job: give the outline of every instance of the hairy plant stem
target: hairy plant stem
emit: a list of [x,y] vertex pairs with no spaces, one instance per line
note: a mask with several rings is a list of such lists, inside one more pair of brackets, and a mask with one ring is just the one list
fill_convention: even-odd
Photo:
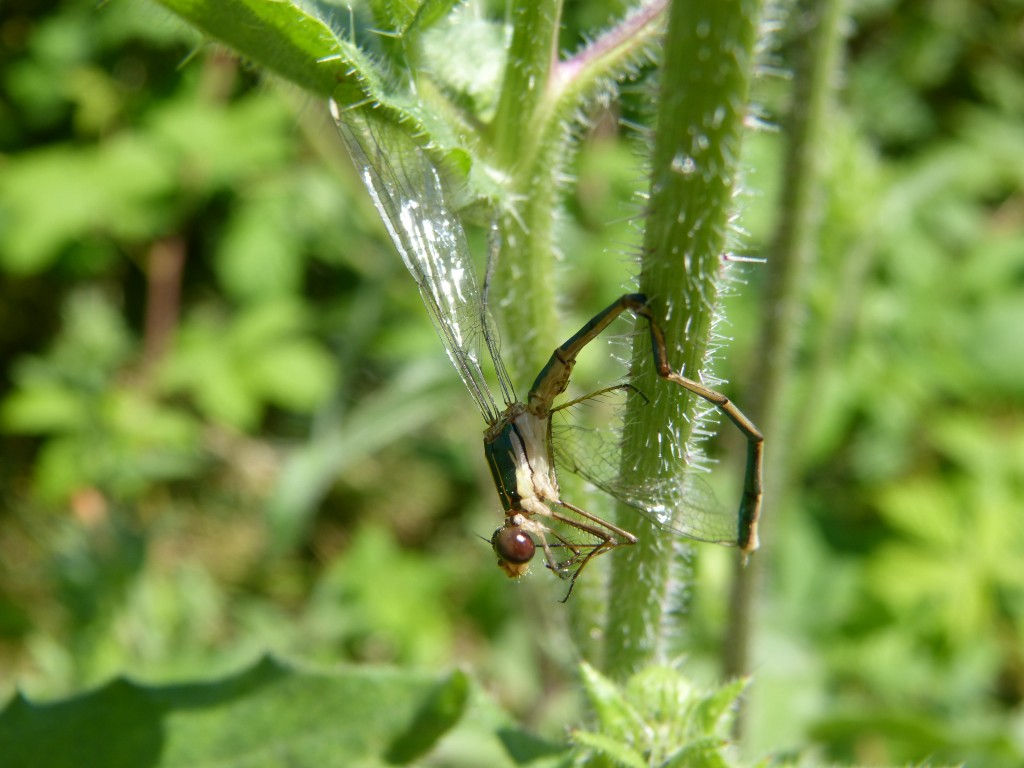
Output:
[[[667,335],[671,365],[689,378],[700,378],[718,299],[719,283],[733,201],[735,178],[747,102],[760,3],[756,0],[692,0],[671,3],[662,72],[652,166],[651,188],[640,283]],[[676,546],[645,520],[635,531],[641,541],[614,558],[607,632],[607,671],[619,680],[661,656],[676,593],[670,578]],[[623,472],[634,482],[682,470],[685,459],[683,447],[690,439],[699,403],[659,380],[652,366],[649,339],[638,333],[633,354],[636,387],[652,397],[649,405],[631,397],[623,445]],[[663,441],[651,438],[661,434],[677,442],[676,456],[669,456]]]
[[639,7],[564,63],[557,59],[557,39],[561,0],[516,0],[511,11],[513,30],[507,68],[490,137],[494,163],[508,175],[510,198],[499,223],[502,233],[502,254],[498,264],[495,312],[506,332],[505,361],[519,381],[539,370],[555,345],[564,340],[557,335],[557,298],[553,256],[557,251],[555,230],[567,163],[572,154],[571,127],[583,106],[602,93],[610,92],[615,78],[644,57],[661,32],[667,0],[658,0]]
[[[554,348],[577,329],[560,327],[556,315],[558,295],[554,272],[556,250],[555,227],[565,183],[567,166],[573,150],[572,129],[584,106],[613,91],[613,83],[635,64],[649,60],[652,48],[662,36],[668,0],[656,0],[636,8],[569,59],[558,62],[555,41],[557,22],[560,7],[544,8],[533,2],[513,9],[514,33],[498,114],[492,131],[496,156],[502,158],[513,185],[514,208],[503,217],[501,225],[505,245],[498,265],[499,305],[495,309],[505,331],[505,361],[524,387],[545,362]],[[597,663],[606,596],[601,580],[590,578],[576,584],[571,605],[570,627],[580,655]],[[563,494],[590,508],[582,480],[564,473],[560,478]]]
[[557,342],[554,281],[554,218],[551,213],[557,208],[558,187],[544,158],[545,132],[539,124],[540,106],[547,90],[556,56],[561,0],[514,0],[511,11],[513,30],[506,71],[491,132],[496,163],[508,173],[512,192],[512,208],[501,216],[502,251],[497,275],[501,298],[493,303],[505,330],[505,361],[517,380],[539,369]]
[[[723,664],[724,673],[731,677],[747,674],[750,668],[749,650],[754,627],[755,598],[759,591],[764,558],[770,553],[780,517],[784,513],[791,427],[786,407],[792,382],[793,364],[800,341],[801,315],[804,311],[807,275],[816,256],[822,158],[826,128],[842,46],[843,0],[802,0],[792,12],[804,30],[794,66],[792,105],[785,124],[787,140],[777,227],[767,268],[762,331],[756,350],[757,387],[747,387],[744,396],[752,417],[772,439],[772,450],[767,453],[765,464],[766,503],[762,529],[762,550],[746,568],[736,568]],[[737,737],[742,730],[743,717],[737,717]]]

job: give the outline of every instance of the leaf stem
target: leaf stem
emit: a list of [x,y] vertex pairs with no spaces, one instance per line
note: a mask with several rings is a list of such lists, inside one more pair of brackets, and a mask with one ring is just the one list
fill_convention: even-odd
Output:
[[619,24],[598,37],[575,55],[558,64],[553,80],[556,84],[590,79],[585,74],[590,71],[605,72],[609,69],[604,62],[630,55],[650,39],[652,31],[659,30],[663,22],[663,17],[668,6],[668,0],[655,0],[639,7]]

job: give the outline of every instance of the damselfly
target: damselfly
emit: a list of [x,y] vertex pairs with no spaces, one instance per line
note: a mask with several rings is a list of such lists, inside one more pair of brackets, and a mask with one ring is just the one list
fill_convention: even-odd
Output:
[[[634,534],[561,498],[555,466],[569,468],[609,494],[635,508],[659,526],[689,538],[739,547],[745,557],[758,547],[757,528],[762,492],[762,434],[727,397],[675,372],[668,362],[665,338],[643,294],[626,294],[610,304],[554,352],[535,380],[525,400],[518,399],[498,351],[497,337],[486,308],[486,285],[481,295],[463,227],[448,202],[439,171],[420,147],[400,130],[354,110],[344,113],[332,102],[332,111],[347,147],[402,259],[415,280],[448,355],[486,421],[483,447],[504,511],[504,521],[489,539],[501,567],[510,578],[524,575],[539,546],[550,570],[573,583],[585,566],[597,556],[616,547],[638,542]],[[614,478],[615,473],[564,450],[553,439],[551,414],[590,397],[555,406],[555,399],[565,392],[578,354],[626,310],[646,320],[657,375],[716,405],[747,437],[748,453],[743,494],[737,514],[727,514],[692,473],[660,481],[631,484]],[[482,353],[491,358],[503,402],[497,405],[481,366]],[[622,384],[602,391],[632,388]]]

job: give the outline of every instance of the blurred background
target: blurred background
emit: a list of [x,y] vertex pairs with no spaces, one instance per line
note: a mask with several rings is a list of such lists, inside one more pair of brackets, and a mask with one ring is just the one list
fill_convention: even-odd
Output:
[[[12,1],[0,8],[0,703],[19,689],[36,699],[66,696],[123,673],[151,683],[203,679],[241,668],[268,651],[321,662],[388,663],[433,669],[460,662],[529,727],[557,736],[578,712],[562,586],[543,574],[509,584],[483,541],[497,525],[499,506],[478,444],[482,425],[443,353],[416,292],[351,168],[322,104],[247,67],[148,2]],[[873,764],[924,759],[1012,767],[1024,761],[1024,4],[1018,0],[867,0],[851,4],[837,106],[828,119],[817,258],[807,284],[789,414],[785,496],[769,507],[771,547],[757,604],[749,735],[753,751],[813,748],[825,759]],[[564,224],[562,285],[566,335],[628,285],[636,191],[643,183],[635,142],[621,139],[616,119],[642,119],[645,90],[629,89],[584,139]],[[726,628],[730,553],[702,545],[695,559],[686,672],[713,680]],[[717,368],[737,402],[759,385],[756,342],[766,314],[763,267],[747,266],[726,308],[728,345]],[[748,255],[763,255],[774,236],[785,133],[768,129],[749,134],[741,220]],[[570,50],[620,10],[617,2],[567,3],[563,44]],[[754,88],[765,121],[777,125],[788,106],[790,81],[768,74]],[[783,71],[800,18],[783,18],[774,55]]]

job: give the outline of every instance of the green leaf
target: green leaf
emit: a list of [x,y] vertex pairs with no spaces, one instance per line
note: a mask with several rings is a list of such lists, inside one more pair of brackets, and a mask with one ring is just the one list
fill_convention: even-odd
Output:
[[340,84],[353,81],[352,66],[355,62],[340,58],[328,59],[341,56],[344,48],[324,21],[291,2],[270,2],[266,0],[159,0],[163,5],[175,12],[209,35],[282,77],[323,96],[330,96]]
[[934,546],[946,549],[954,547],[959,536],[963,533],[958,522],[960,517],[955,501],[949,494],[948,490],[929,480],[903,478],[900,483],[884,490],[879,499],[879,511],[887,521],[903,534],[915,537]]
[[506,62],[502,27],[473,13],[467,5],[451,16],[448,23],[437,26],[422,36],[422,58],[431,63],[431,75],[450,98],[484,120],[490,119],[496,107],[497,95]]
[[390,32],[403,35],[412,28],[425,29],[447,15],[456,4],[456,0],[370,0],[369,5],[378,24]]
[[189,392],[203,412],[212,418],[243,428],[253,425],[268,402],[299,411],[310,410],[324,398],[333,385],[335,366],[332,358],[308,333],[309,320],[302,305],[288,297],[275,301],[256,302],[229,324],[215,317],[197,317],[178,334],[179,347],[161,370],[162,383],[168,392]]
[[232,214],[219,245],[216,266],[220,280],[229,295],[237,299],[252,300],[296,293],[300,287],[305,263],[297,251],[297,242],[290,219],[290,201],[282,194],[242,200],[240,205]]
[[334,674],[294,670],[268,658],[237,676],[214,682],[153,688],[121,679],[83,696],[47,704],[34,704],[17,695],[0,715],[0,744],[5,768],[80,766],[85,762],[109,768],[148,766],[159,768],[218,766],[379,766],[404,764],[425,754],[458,722],[466,708],[470,680],[458,670],[443,677],[391,669],[346,669]]
[[552,742],[538,737],[523,730],[511,728],[504,728],[499,731],[499,737],[507,753],[517,765],[529,765],[533,768],[567,768],[571,763],[571,752],[564,744]]
[[598,733],[579,730],[573,732],[572,737],[574,743],[589,750],[623,768],[648,768],[648,763],[640,753],[614,738]]
[[623,692],[614,683],[585,662],[580,665],[581,678],[590,703],[594,710],[603,733],[610,734],[618,738],[625,738],[642,729],[644,724],[640,715],[627,701]]
[[251,188],[254,180],[265,182],[268,178],[268,169],[284,167],[291,163],[294,143],[289,134],[295,118],[283,101],[265,93],[257,93],[219,107],[198,99],[190,94],[168,102],[148,116],[147,125],[154,142],[159,144],[174,165],[176,183],[188,191],[207,195],[222,188]]
[[282,341],[267,349],[260,357],[248,361],[247,378],[255,391],[272,403],[296,411],[309,411],[324,400],[333,388],[335,367],[334,360],[323,347],[307,339],[296,338]]
[[704,690],[696,687],[676,669],[662,665],[651,665],[639,670],[621,688],[583,664],[581,670],[591,706],[597,715],[599,733],[579,731],[572,734],[578,756],[588,759],[596,754],[621,766],[650,765],[702,768],[727,768],[730,764],[727,754],[731,710],[746,684],[742,679],[716,689]]
[[740,697],[749,684],[749,679],[745,678],[735,680],[711,692],[696,705],[694,713],[702,730],[709,733],[723,733],[723,726],[728,725],[731,721]]
[[89,483],[93,475],[94,455],[83,455],[83,443],[75,437],[62,436],[49,439],[41,448],[36,460],[33,482],[35,492],[45,501],[64,502],[71,493]]
[[126,388],[110,391],[102,406],[104,422],[109,425],[111,432],[130,444],[133,449],[137,451],[159,446],[188,448],[198,443],[199,427],[192,417],[182,410],[161,404],[146,396],[144,391]]
[[469,693],[469,679],[464,673],[456,671],[450,674],[447,679],[440,681],[430,693],[406,729],[397,735],[385,752],[385,759],[388,763],[400,765],[408,764],[429,752],[439,738],[459,721],[464,711]]
[[82,426],[88,419],[89,412],[87,403],[81,398],[80,394],[66,387],[42,383],[26,388],[17,390],[4,401],[0,410],[0,422],[8,431],[26,433],[43,433],[69,430]]
[[720,738],[708,737],[690,742],[684,746],[663,763],[664,768],[729,768],[729,764],[722,755],[722,748],[726,746],[726,742]]
[[17,273],[28,273],[44,268],[70,243],[99,231],[133,237],[152,235],[164,220],[161,198],[171,192],[174,182],[174,161],[152,143],[131,135],[110,139],[95,150],[58,146],[24,154],[8,162],[0,179],[0,215],[4,222],[0,234],[0,264]]
[[291,297],[283,297],[277,301],[258,303],[241,313],[230,333],[230,345],[240,353],[248,355],[263,351],[269,342],[275,342],[302,332],[308,327],[309,321],[308,310],[298,300]]
[[[325,574],[314,595],[320,632],[337,635],[360,656],[360,648],[424,668],[430,668],[440,663],[453,640],[450,618],[439,606],[443,604],[452,580],[450,573],[459,567],[460,563],[440,564],[419,554],[401,549],[392,530],[379,525],[363,525],[354,537],[345,558],[341,559]],[[388,568],[381,568],[380,563],[388,563]]]

